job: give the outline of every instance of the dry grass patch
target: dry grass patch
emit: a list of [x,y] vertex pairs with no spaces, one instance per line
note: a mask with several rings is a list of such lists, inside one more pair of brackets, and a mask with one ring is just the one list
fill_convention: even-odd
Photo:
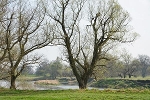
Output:
[[35,84],[48,85],[58,85],[59,83],[59,81],[57,80],[39,80],[35,82]]

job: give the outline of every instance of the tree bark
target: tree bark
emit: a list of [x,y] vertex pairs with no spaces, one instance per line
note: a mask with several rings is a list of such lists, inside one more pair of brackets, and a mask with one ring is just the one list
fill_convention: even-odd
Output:
[[77,83],[79,83],[79,89],[86,89],[87,87],[87,82],[83,81],[85,80],[81,80]]
[[11,80],[10,89],[12,89],[16,90],[16,86],[15,82],[16,80],[16,76],[15,75],[11,75]]
[[79,89],[86,89],[87,87],[88,80],[91,74],[92,73],[89,73],[88,71],[86,72],[82,75],[81,76],[80,78],[76,77],[79,79],[77,79],[79,87]]

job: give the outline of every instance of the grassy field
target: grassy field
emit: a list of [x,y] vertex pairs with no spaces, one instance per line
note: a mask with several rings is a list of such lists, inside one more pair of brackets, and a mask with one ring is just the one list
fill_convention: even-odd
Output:
[[12,90],[0,89],[0,100],[150,100],[150,90],[141,90],[135,89],[117,90],[84,90],[44,90],[40,91],[26,90]]

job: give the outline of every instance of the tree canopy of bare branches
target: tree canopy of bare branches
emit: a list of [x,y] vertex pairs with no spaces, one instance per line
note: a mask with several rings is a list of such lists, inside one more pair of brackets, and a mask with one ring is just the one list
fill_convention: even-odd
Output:
[[[52,1],[46,3],[45,6],[47,10],[47,16],[51,19],[51,23],[53,23],[53,31],[57,37],[57,39],[52,43],[62,45],[64,46],[64,53],[69,62],[73,72],[78,82],[80,90],[81,89],[85,89],[87,86],[88,79],[92,76],[94,71],[97,66],[101,66],[102,65],[97,65],[98,61],[103,59],[107,60],[108,59],[106,55],[116,44],[121,43],[126,43],[133,42],[136,38],[137,34],[132,32],[130,32],[130,25],[129,27],[130,18],[128,12],[124,10],[123,9],[118,3],[117,1],[113,0],[105,1],[107,0],[50,0]],[[85,20],[83,19],[88,18],[88,25],[82,26],[80,25],[81,20]],[[47,7],[50,6],[52,7]]]
[[[32,4],[23,0],[17,0],[12,2],[8,5],[5,6],[7,7],[3,12],[3,8],[1,8],[3,16],[0,18],[2,18],[0,22],[0,36],[1,40],[0,47],[0,60],[3,64],[4,63],[8,62],[7,67],[10,67],[9,68],[8,72],[10,76],[11,84],[10,88],[12,89],[16,89],[15,82],[16,78],[20,75],[23,70],[27,65],[36,63],[39,58],[40,57],[34,56],[29,56],[31,52],[37,49],[39,49],[46,46],[50,43],[52,42],[53,35],[50,36],[51,33],[49,27],[48,29],[49,24],[45,19],[45,15],[46,13],[45,8],[42,7],[42,3],[39,2],[32,5]],[[2,2],[6,0],[1,0],[1,2]]]

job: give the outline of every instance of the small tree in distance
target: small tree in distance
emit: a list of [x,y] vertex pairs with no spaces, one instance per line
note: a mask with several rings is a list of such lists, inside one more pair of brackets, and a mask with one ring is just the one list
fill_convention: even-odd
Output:
[[139,59],[141,68],[141,74],[143,78],[146,76],[148,67],[150,67],[150,57],[146,55],[139,55]]
[[136,76],[136,72],[138,71],[140,63],[138,60],[138,59],[132,57],[132,55],[125,50],[124,49],[120,57],[120,60],[122,64],[120,73],[122,73],[124,79],[125,77],[126,79],[127,74],[130,79],[132,76]]
[[63,69],[64,65],[59,59],[58,57],[56,60],[50,62],[47,60],[46,59],[42,61],[39,65],[39,66],[36,71],[36,75],[39,76],[41,76],[45,79],[50,79],[55,80],[58,76],[61,77],[62,75],[61,71],[62,72],[63,70],[65,74],[65,71]]

